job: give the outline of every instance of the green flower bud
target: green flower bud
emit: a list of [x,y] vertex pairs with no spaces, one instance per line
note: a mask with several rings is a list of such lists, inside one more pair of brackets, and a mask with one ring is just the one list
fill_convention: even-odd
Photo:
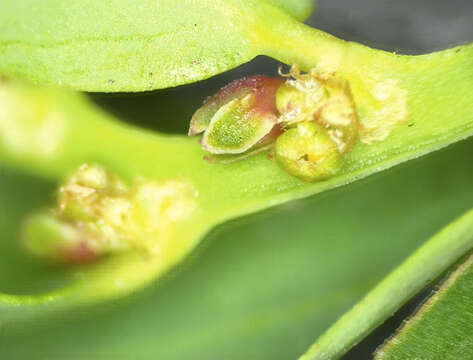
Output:
[[343,164],[343,157],[336,144],[331,138],[324,127],[314,121],[300,122],[294,127],[288,130],[277,139],[275,147],[275,158],[279,165],[290,174],[307,181],[319,181],[333,176],[339,172]]
[[277,88],[283,84],[283,79],[261,76],[254,76],[234,81],[206,101],[203,106],[194,115],[190,123],[189,135],[205,132],[201,143],[203,148],[214,154],[241,154],[253,148],[267,143],[267,137],[277,125],[278,115],[275,105],[275,95]]

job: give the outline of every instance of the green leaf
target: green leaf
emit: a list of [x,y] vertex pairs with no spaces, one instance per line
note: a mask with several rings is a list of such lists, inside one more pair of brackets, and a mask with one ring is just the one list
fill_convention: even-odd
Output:
[[[81,95],[63,90],[30,87],[13,82],[3,84],[0,88],[0,102],[6,115],[0,118],[0,163],[40,175],[58,182],[83,163],[98,163],[131,183],[138,177],[156,180],[180,178],[190,182],[199,193],[198,208],[190,219],[179,227],[163,256],[153,261],[143,261],[142,256],[132,252],[126,255],[113,257],[81,270],[79,280],[63,288],[39,297],[29,298],[3,297],[4,302],[13,305],[18,303],[70,305],[115,297],[145,286],[184,258],[199,242],[202,236],[217,224],[233,218],[340,186],[437,149],[473,134],[473,105],[470,100],[473,76],[473,45],[429,55],[427,62],[408,57],[404,65],[404,72],[399,74],[399,84],[409,95],[408,109],[413,126],[396,129],[386,140],[372,145],[360,144],[346,157],[344,166],[336,176],[324,181],[310,184],[293,177],[281,169],[263,153],[241,161],[225,165],[203,162],[204,153],[194,139],[178,136],[159,135],[125,125],[94,107]],[[364,99],[363,84],[354,80],[354,95]],[[449,83],[438,83],[439,73],[449,79]],[[386,63],[383,55],[372,60]],[[38,310],[53,309],[49,306],[37,306]],[[366,102],[365,113],[372,111]],[[404,58],[394,58],[402,64]]]
[[[55,346],[84,346],[76,340],[87,336],[105,358],[111,354],[90,330],[91,318],[86,319],[67,342],[67,324],[53,323],[26,330],[13,322],[76,305],[117,297],[145,286],[184,258],[199,242],[205,232],[225,220],[340,186],[468,137],[473,133],[471,94],[473,90],[473,45],[417,57],[399,56],[348,43],[302,25],[279,8],[262,1],[188,1],[176,3],[164,1],[142,3],[75,1],[63,6],[62,2],[50,0],[38,8],[27,2],[9,2],[0,16],[0,72],[45,84],[57,84],[92,91],[142,91],[199,80],[241,64],[262,53],[290,64],[297,63],[305,70],[317,65],[324,71],[333,71],[350,82],[361,121],[371,126],[376,137],[399,119],[410,121],[410,127],[395,129],[388,139],[374,145],[358,144],[337,176],[323,182],[307,184],[283,172],[263,154],[224,166],[204,163],[199,145],[191,139],[159,135],[122,125],[77,94],[14,84],[0,94],[0,103],[4,116],[0,118],[0,165],[47,178],[47,182],[6,173],[5,188],[15,189],[18,183],[31,187],[31,192],[19,187],[5,197],[0,225],[14,238],[18,238],[22,215],[48,203],[43,193],[84,162],[101,164],[130,182],[139,177],[161,180],[184,177],[199,191],[199,205],[191,220],[181,225],[161,258],[144,259],[138,251],[106,258],[94,265],[67,269],[28,264],[7,262],[4,273],[6,280],[5,294],[0,295],[0,314],[5,336],[0,339],[5,355],[17,358],[31,358],[30,349],[61,358],[67,349]],[[386,238],[386,224],[375,234],[371,220],[363,230],[374,235],[353,237],[354,231],[343,232],[350,216],[341,217],[339,207],[327,218],[321,214],[315,223],[312,210],[296,217],[301,219],[302,240],[317,231],[320,241],[302,245],[294,251],[293,230],[284,237],[285,267],[271,257],[275,236],[268,234],[265,242],[240,250],[231,248],[210,257],[211,265],[197,279],[193,273],[176,293],[150,289],[152,301],[143,305],[141,297],[130,299],[104,320],[104,334],[124,339],[114,350],[126,357],[153,352],[162,357],[226,358],[229,348],[245,350],[251,358],[260,349],[270,359],[304,349],[310,341],[353,304],[429,234],[403,237],[395,251],[379,241]],[[426,180],[436,181],[448,175],[429,192],[429,202],[452,185],[452,176],[460,165],[448,158],[452,173],[439,173],[437,162]],[[423,224],[402,205],[398,211],[411,217],[404,228],[428,227],[455,213],[442,202],[441,210]],[[446,266],[469,247],[467,242],[447,244]],[[243,272],[235,289],[233,278],[221,279],[231,262],[222,260],[234,259],[233,268]],[[440,270],[437,255],[421,275],[430,279]],[[371,205],[375,214],[387,210],[379,192]],[[362,195],[351,210],[366,213],[367,194]],[[420,183],[417,169],[399,192]],[[271,266],[258,278],[262,256]],[[464,192],[452,202],[454,208],[467,199]],[[326,242],[338,228],[341,241]],[[243,233],[234,240],[240,247],[249,236]],[[300,326],[303,341],[290,333]],[[267,316],[259,317],[262,308],[272,304]],[[303,266],[303,271],[287,273],[296,264]],[[189,289],[194,287],[196,296],[189,302]],[[215,279],[205,290],[197,285]],[[357,253],[355,264],[343,266]],[[308,288],[315,289],[310,299],[305,298]],[[404,226],[393,223],[392,234]],[[146,323],[151,313],[157,315],[154,322]],[[346,284],[358,284],[346,293]],[[281,284],[276,297],[273,284]],[[185,338],[184,346],[176,356],[176,351]],[[12,200],[27,198],[23,205]],[[409,193],[417,206],[416,193]],[[304,277],[307,267],[315,270]],[[21,255],[4,256],[15,260]],[[288,346],[289,339],[299,346]]]
[[[53,89],[32,88],[14,83],[3,88],[0,102],[8,115],[0,119],[0,163],[58,181],[84,162],[101,164],[130,182],[139,177],[160,180],[183,178],[192,183],[199,193],[198,209],[188,222],[179,228],[163,257],[145,262],[140,254],[134,252],[108,258],[94,265],[77,270],[74,281],[45,294],[31,297],[10,295],[2,296],[5,312],[12,319],[30,314],[21,305],[30,304],[33,312],[53,310],[57,306],[66,306],[115,297],[143,287],[183,259],[199,242],[203,234],[221,222],[291,200],[304,197],[340,186],[437,149],[473,134],[473,105],[470,100],[473,90],[473,45],[466,46],[418,57],[401,56],[377,51],[358,45],[344,42],[304,26],[275,8],[262,5],[253,9],[258,21],[252,24],[255,44],[266,54],[289,63],[298,63],[306,69],[317,64],[324,69],[336,71],[350,83],[362,123],[381,121],[393,122],[399,116],[408,118],[411,126],[395,129],[387,139],[374,145],[358,144],[348,156],[342,169],[338,175],[325,181],[309,184],[292,177],[276,166],[264,153],[227,165],[209,164],[202,160],[204,153],[194,139],[158,135],[126,126],[93,107],[81,95]],[[126,63],[127,58],[112,54],[108,57],[90,57],[84,51],[85,61],[122,59],[125,68],[111,64],[106,71],[118,71],[132,88],[122,89],[143,89],[139,75],[136,79],[124,70],[134,69]],[[30,63],[25,69],[35,69],[39,75],[59,79],[52,63],[43,63],[49,71]],[[91,66],[100,73],[75,74],[86,85],[91,80],[100,82],[107,69]],[[19,53],[12,49],[15,58],[36,62],[34,54]],[[61,57],[42,53],[51,62],[60,61]],[[67,42],[56,50],[66,54]],[[171,84],[167,77],[159,83],[165,87]],[[69,14],[79,14],[73,2]],[[172,50],[169,39],[161,39]],[[108,22],[95,22],[99,27]],[[140,59],[149,59],[140,52]],[[197,7],[203,2],[191,2]],[[57,19],[52,16],[51,25]],[[229,39],[225,46],[233,44]],[[42,30],[36,32],[41,38]]]
[[270,8],[278,17],[289,17],[282,9],[299,18],[307,17],[313,5],[313,0],[255,0],[251,1],[235,0],[141,0],[138,7],[135,0],[96,1],[92,0],[72,0],[65,3],[61,0],[45,0],[39,6],[35,0],[16,1],[4,0],[0,14],[0,73],[26,78],[37,83],[60,85],[82,90],[111,92],[122,91],[142,91],[175,86],[207,78],[249,61],[261,52],[253,38],[258,26],[255,13]]
[[[19,360],[60,359],[117,359],[152,358],[177,359],[294,359],[304,351],[310,343],[430,236],[469,208],[473,202],[471,148],[473,142],[469,140],[446,150],[345,187],[302,201],[294,202],[219,227],[208,236],[195,255],[167,276],[136,295],[94,307],[70,309],[59,316],[48,315],[27,323],[3,324],[0,339],[2,358]],[[3,256],[0,262],[0,286],[12,293],[37,293],[46,288],[61,286],[61,274],[67,279],[67,270],[51,269],[26,261],[16,245],[18,222],[24,214],[46,202],[51,185],[10,170],[1,176],[0,206],[2,239],[0,249]],[[29,312],[46,310],[24,306],[17,311],[32,316]],[[3,308],[0,316],[3,320],[7,313]]]
[[438,276],[473,247],[473,210],[470,211],[449,225],[423,245],[391,273],[348,312],[341,318],[302,356],[300,360],[319,359],[331,359],[339,357],[390,316],[404,303]]
[[454,271],[436,293],[419,309],[415,315],[404,324],[397,334],[378,350],[375,358],[379,360],[400,359],[473,359],[473,258],[471,256]]

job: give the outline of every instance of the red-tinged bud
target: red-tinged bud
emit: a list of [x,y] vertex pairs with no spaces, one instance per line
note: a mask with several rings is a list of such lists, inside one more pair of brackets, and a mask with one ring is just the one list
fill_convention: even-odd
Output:
[[205,101],[202,107],[197,110],[192,117],[188,134],[190,136],[201,133],[207,129],[213,116],[222,106],[234,99],[240,99],[250,94],[254,95],[253,109],[260,113],[268,113],[277,115],[277,110],[275,104],[275,95],[278,88],[284,83],[284,79],[273,77],[269,77],[261,75],[256,75],[235,80],[231,82]]
[[63,250],[59,255],[59,260],[62,261],[73,264],[74,263],[84,263],[92,261],[98,258],[100,256],[95,253],[93,249],[91,249],[86,241],[77,243],[74,247],[67,248]]
[[193,135],[204,132],[204,136],[202,140],[202,145],[205,149],[214,154],[239,154],[245,152],[254,147],[275,139],[275,134],[280,132],[280,128],[277,124],[278,114],[275,104],[275,95],[277,90],[285,81],[280,78],[275,78],[258,75],[241,79],[234,81],[209,98],[199,110],[194,114],[190,124],[189,135]]

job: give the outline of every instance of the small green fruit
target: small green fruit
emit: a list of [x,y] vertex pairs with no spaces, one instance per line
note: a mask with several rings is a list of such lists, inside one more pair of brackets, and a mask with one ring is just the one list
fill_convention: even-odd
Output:
[[284,170],[293,175],[306,181],[319,181],[333,176],[339,172],[343,163],[343,157],[338,148],[336,143],[331,139],[326,130],[320,125],[314,121],[308,122],[299,122],[295,127],[288,130],[277,139],[275,149],[275,159]]

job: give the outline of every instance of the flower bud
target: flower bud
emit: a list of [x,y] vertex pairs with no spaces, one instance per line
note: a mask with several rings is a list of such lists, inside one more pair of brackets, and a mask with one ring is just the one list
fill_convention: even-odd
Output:
[[343,156],[353,148],[359,137],[360,127],[354,101],[348,81],[330,73],[314,69],[307,73],[302,73],[295,64],[288,74],[281,74],[283,78],[270,78],[258,76],[241,79],[233,82],[206,101],[203,107],[194,114],[190,126],[189,135],[205,132],[200,145],[210,153],[204,159],[214,162],[228,163],[242,159],[274,146],[275,141],[275,158],[282,167],[291,174],[308,181],[322,180],[334,175],[340,170],[343,162]]
[[260,76],[254,76],[237,80],[229,84],[206,101],[202,107],[194,114],[190,124],[189,135],[205,132],[201,143],[203,148],[214,154],[241,154],[268,141],[268,136],[277,124],[278,115],[275,103],[275,94],[279,86],[283,84],[283,79]]

